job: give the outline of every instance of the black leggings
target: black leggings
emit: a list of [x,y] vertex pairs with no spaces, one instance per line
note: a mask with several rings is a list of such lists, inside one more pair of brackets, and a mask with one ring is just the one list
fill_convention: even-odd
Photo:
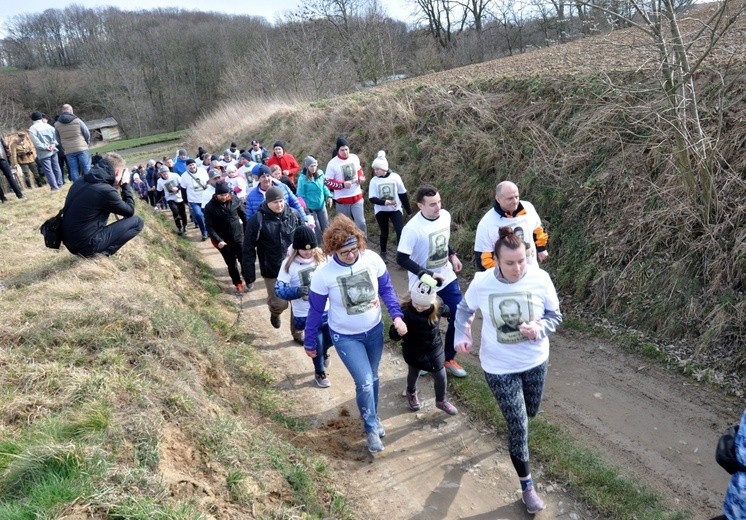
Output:
[[187,221],[185,206],[185,202],[177,202],[169,199],[168,204],[171,210],[176,225],[179,230],[186,227]]
[[403,216],[401,211],[379,211],[375,216],[380,229],[380,249],[381,253],[385,253],[387,250],[387,246],[389,234],[389,228],[388,224],[389,220],[392,222],[396,235],[396,244],[398,246],[403,226]]
[[[432,374],[434,380],[435,398],[437,402],[443,402],[446,400],[447,378],[445,368],[441,368],[440,371],[430,373]],[[417,384],[420,372],[420,369],[410,365],[407,377],[407,389],[411,394],[417,390]]]
[[541,401],[548,363],[546,362],[525,372],[495,375],[485,372],[485,378],[496,400],[508,427],[509,454],[520,479],[530,474],[528,443],[528,417],[535,417],[538,412]]

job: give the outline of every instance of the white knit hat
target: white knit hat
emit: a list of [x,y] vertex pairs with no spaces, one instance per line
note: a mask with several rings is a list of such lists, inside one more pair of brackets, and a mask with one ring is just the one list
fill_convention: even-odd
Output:
[[423,307],[428,307],[435,303],[437,292],[436,287],[425,282],[418,280],[410,291],[412,302]]
[[373,169],[378,168],[384,171],[388,171],[389,167],[386,158],[386,152],[382,150],[378,152],[378,153],[372,164]]

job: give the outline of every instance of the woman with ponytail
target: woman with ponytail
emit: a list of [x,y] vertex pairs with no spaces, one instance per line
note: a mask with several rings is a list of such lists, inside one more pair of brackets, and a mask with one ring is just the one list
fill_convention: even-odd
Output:
[[549,334],[554,332],[562,321],[557,294],[549,275],[534,264],[527,264],[526,256],[529,246],[508,227],[499,228],[499,238],[494,247],[495,266],[483,272],[476,273],[456,312],[456,352],[468,353],[472,344],[471,323],[477,309],[481,310],[483,318],[480,353],[480,361],[488,384],[505,419],[508,429],[509,453],[523,490],[522,499],[530,515],[547,507],[536,492],[530,471],[528,444],[528,418],[536,416],[540,406],[549,357]]

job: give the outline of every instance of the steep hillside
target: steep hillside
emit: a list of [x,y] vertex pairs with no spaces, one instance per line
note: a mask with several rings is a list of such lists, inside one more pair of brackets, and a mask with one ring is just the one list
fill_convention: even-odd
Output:
[[[392,169],[401,173],[410,192],[423,182],[437,185],[457,224],[453,246],[465,258],[472,251],[475,226],[492,202],[495,183],[507,178],[519,184],[523,197],[536,205],[550,233],[550,269],[567,304],[656,336],[661,354],[688,370],[703,366],[744,376],[746,306],[743,295],[746,278],[746,187],[742,173],[746,168],[746,134],[741,123],[746,117],[743,82],[744,22],[742,18],[708,61],[697,78],[703,125],[710,135],[719,135],[719,167],[715,180],[719,205],[715,218],[706,220],[671,167],[670,127],[660,123],[665,103],[657,88],[655,53],[640,33],[632,29],[501,60],[394,83],[354,95],[278,110],[244,130],[207,133],[209,121],[200,121],[193,129],[190,145],[223,146],[231,140],[272,142],[280,138],[297,158],[313,153],[325,164],[337,135],[345,135],[367,167],[378,149],[385,149]],[[701,20],[710,7],[695,12]],[[683,26],[696,26],[694,16]]]

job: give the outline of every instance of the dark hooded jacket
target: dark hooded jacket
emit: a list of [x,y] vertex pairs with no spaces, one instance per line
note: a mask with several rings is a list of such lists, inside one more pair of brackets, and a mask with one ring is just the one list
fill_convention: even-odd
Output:
[[242,244],[244,236],[244,223],[246,220],[245,205],[236,197],[231,197],[226,203],[222,203],[214,197],[205,205],[204,214],[207,232],[213,242],[217,245],[220,241],[224,241],[227,245]]
[[263,278],[276,279],[288,248],[292,243],[292,236],[295,229],[305,223],[296,210],[285,205],[283,212],[279,214],[275,213],[270,209],[265,201],[260,206],[258,211],[247,222],[243,244],[242,259],[243,274],[248,283],[252,283],[256,280],[255,261],[258,255],[260,271]]
[[122,185],[121,196],[113,186],[115,179],[115,171],[112,165],[106,160],[101,160],[96,166],[92,167],[90,171],[75,181],[71,187],[66,197],[62,228],[64,245],[71,253],[85,255],[95,251],[99,233],[106,226],[111,213],[125,217],[130,217],[134,215],[135,207],[134,199],[129,184]]

